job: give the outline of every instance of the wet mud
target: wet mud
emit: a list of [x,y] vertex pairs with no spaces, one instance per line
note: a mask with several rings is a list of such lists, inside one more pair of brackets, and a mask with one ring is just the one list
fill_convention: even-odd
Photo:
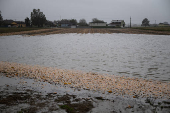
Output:
[[119,96],[115,96],[110,93],[104,94],[101,93],[97,91],[93,91],[76,88],[71,88],[67,86],[40,81],[23,77],[6,77],[4,73],[3,75],[1,72],[0,77],[0,112],[3,113],[9,113],[13,112],[18,113],[54,113],[101,113],[105,112],[108,113],[126,113],[137,112],[141,113],[145,112],[152,113],[156,112],[163,113],[169,113],[170,107],[170,100],[168,99],[160,99],[150,98],[152,97],[147,98],[133,97],[134,98]]

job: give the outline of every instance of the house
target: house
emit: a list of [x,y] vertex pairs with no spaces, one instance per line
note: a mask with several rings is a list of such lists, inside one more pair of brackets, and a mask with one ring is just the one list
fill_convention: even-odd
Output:
[[108,25],[107,24],[107,22],[101,22],[103,21],[99,22],[89,22],[89,26],[94,27],[100,27]]
[[70,21],[66,20],[61,20],[60,23],[61,27],[67,27],[71,26],[71,25]]
[[165,22],[163,23],[159,23],[159,25],[157,26],[163,27],[170,26],[170,24],[167,23],[169,22]]
[[24,22],[20,21],[6,20],[4,20],[4,26],[7,27],[26,27],[26,24]]
[[7,27],[15,26],[17,23],[16,23],[12,20],[4,20],[4,26]]
[[16,24],[17,22],[17,27],[26,27],[26,26],[25,22],[19,21],[15,21]]
[[75,24],[70,22],[70,20],[64,19],[60,21],[57,21],[57,25],[58,27],[69,28],[76,28],[78,26]]
[[110,24],[108,24],[108,26],[121,27],[125,27],[125,23],[124,20],[112,20]]

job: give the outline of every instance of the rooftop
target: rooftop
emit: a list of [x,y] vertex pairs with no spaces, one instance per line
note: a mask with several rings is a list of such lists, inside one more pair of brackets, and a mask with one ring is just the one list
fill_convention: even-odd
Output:
[[121,22],[125,20],[123,20],[112,20],[112,22]]

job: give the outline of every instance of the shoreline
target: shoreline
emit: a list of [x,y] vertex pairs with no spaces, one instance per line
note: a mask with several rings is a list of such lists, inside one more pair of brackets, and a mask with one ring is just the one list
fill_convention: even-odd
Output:
[[34,79],[25,78],[21,77],[7,77],[3,74],[0,73],[0,93],[1,91],[0,97],[1,95],[0,102],[0,111],[1,113],[12,112],[35,112],[33,113],[41,112],[64,113],[73,113],[77,112],[86,113],[90,113],[111,112],[115,113],[122,112],[120,113],[142,112],[148,112],[152,113],[153,112],[168,113],[170,109],[170,100],[149,98],[131,98],[119,96],[115,96],[109,93],[105,94],[102,94],[99,92],[92,91],[88,90],[71,88],[66,86],[51,84],[47,82],[42,81],[38,81]]
[[[129,112],[149,112],[158,111],[164,113],[169,112],[170,108],[170,98],[156,98],[152,96],[148,97],[143,97],[139,95],[119,95],[112,93],[115,91],[109,92],[111,90],[108,90],[104,93],[99,90],[92,89],[80,87],[73,87],[73,82],[68,81],[60,82],[63,78],[67,78],[69,70],[65,70],[54,68],[38,66],[23,65],[23,64],[4,62],[0,62],[0,88],[1,94],[0,105],[0,111],[5,112],[9,112],[14,110],[22,112],[26,112],[30,111],[37,112],[68,112],[66,113],[80,112],[84,113],[88,112],[120,112],[124,113]],[[58,75],[54,75],[52,79],[50,79],[53,70],[57,70],[61,74],[64,76],[59,76],[58,77],[64,77],[58,81],[59,79],[53,78]],[[83,72],[71,72],[72,75],[76,76],[78,84],[80,79],[78,75],[83,73]],[[119,82],[125,78],[115,76],[116,81],[120,86]],[[101,77],[95,73],[91,73],[92,78],[98,79],[95,77]],[[128,81],[134,82],[134,80],[138,80],[140,83],[139,79],[133,78],[127,78]],[[152,82],[156,83],[156,81],[149,82],[151,80],[147,80],[147,84],[152,84]],[[103,82],[106,78],[110,79],[108,75],[108,77],[103,77]],[[92,86],[97,82],[93,80],[93,84],[89,84]],[[165,85],[166,84],[170,85],[170,83],[160,83]],[[90,75],[90,73],[84,73],[85,74]],[[69,79],[73,80],[73,76]],[[167,92],[167,96],[169,96],[169,92]],[[28,77],[28,72],[31,73]],[[44,72],[41,71],[44,70]]]
[[117,33],[134,34],[142,34],[159,35],[170,35],[170,32],[168,31],[162,31],[146,30],[130,28],[111,28],[113,29],[109,28],[74,28],[76,29],[68,28],[46,28],[48,29],[43,29],[27,31],[16,32],[6,33],[0,33],[0,36],[18,35],[27,35],[31,36],[42,35],[59,34],[72,33],[78,33],[82,34],[93,33],[105,33],[103,34],[107,33],[111,34],[112,33]]
[[147,80],[139,78],[135,78],[123,77],[111,75],[104,76],[97,73],[88,73],[80,71],[66,70],[49,67],[38,66],[33,66],[16,63],[6,62],[2,62],[1,60],[0,65],[0,73],[4,73],[7,77],[23,77],[47,82],[57,84],[64,86],[66,85],[70,87],[89,90],[98,91],[99,91],[104,94],[105,93],[112,93],[112,94],[117,96],[119,95],[124,96],[128,96],[136,98],[139,97],[144,97],[161,98],[170,99],[170,82],[164,82],[153,80]]

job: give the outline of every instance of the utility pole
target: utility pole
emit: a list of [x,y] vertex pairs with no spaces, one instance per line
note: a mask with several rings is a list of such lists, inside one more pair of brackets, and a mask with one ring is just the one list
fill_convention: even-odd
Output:
[[130,29],[131,27],[131,16],[130,18]]
[[61,14],[60,16],[60,29],[61,27]]

